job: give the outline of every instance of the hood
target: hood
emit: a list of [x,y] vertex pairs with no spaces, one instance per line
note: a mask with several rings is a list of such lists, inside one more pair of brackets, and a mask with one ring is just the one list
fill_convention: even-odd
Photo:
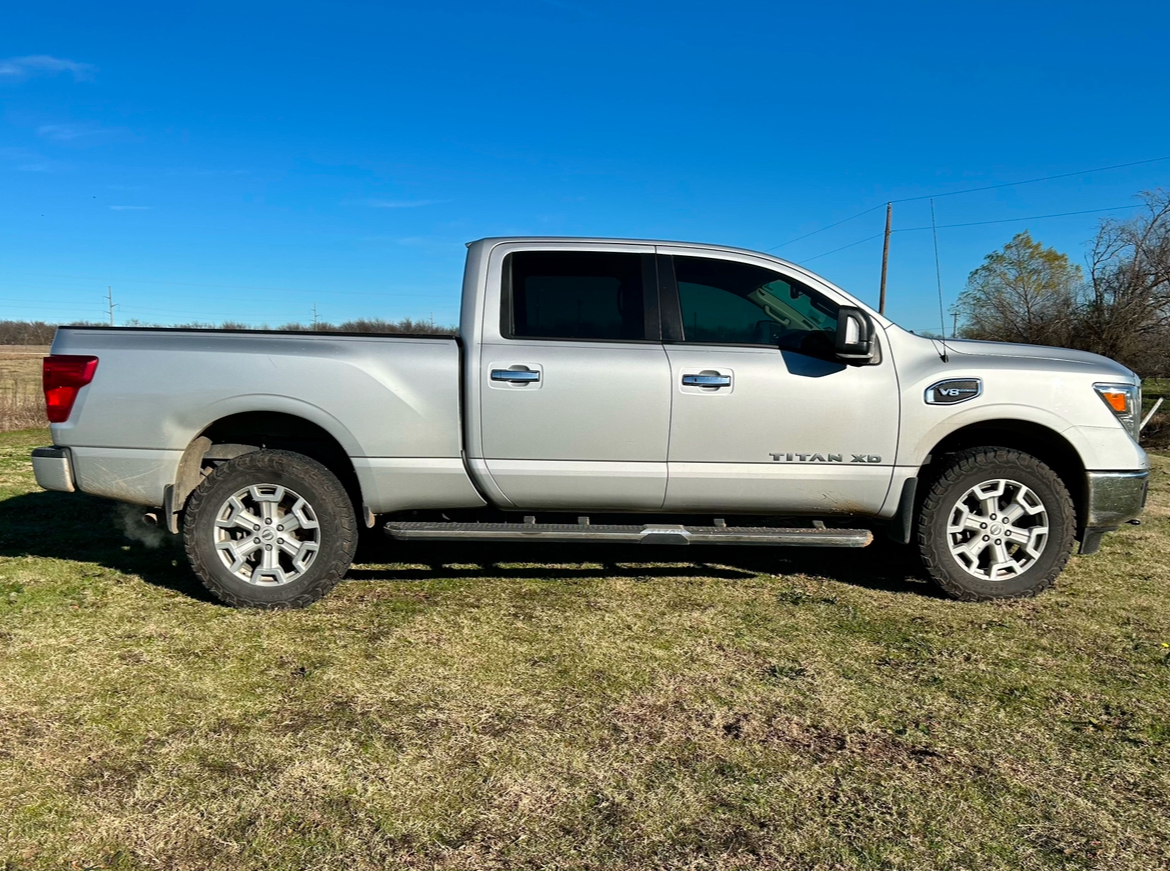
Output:
[[[1107,357],[1089,352],[1056,347],[989,341],[958,339],[947,339],[945,343],[947,354],[966,357],[1007,358],[1053,361],[1084,366],[1086,371],[1095,370],[1104,376],[1136,383],[1138,378],[1131,370]],[[941,352],[942,342],[933,339],[937,349]]]

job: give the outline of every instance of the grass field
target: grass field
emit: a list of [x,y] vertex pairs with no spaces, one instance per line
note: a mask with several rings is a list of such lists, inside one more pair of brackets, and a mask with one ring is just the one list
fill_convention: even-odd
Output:
[[0,345],[0,432],[46,425],[41,378],[42,359],[48,352],[48,346],[18,345]]
[[1100,555],[1073,560],[1057,588],[1034,601],[969,605],[943,600],[911,573],[900,549],[879,543],[864,551],[682,550],[635,548],[373,547],[331,598],[304,612],[252,613],[221,608],[200,594],[173,544],[125,539],[117,507],[88,497],[40,492],[26,457],[48,434],[33,430],[0,435],[0,868],[303,869],[444,868],[913,869],[1170,868],[1170,459],[1157,456],[1146,522],[1108,537]]

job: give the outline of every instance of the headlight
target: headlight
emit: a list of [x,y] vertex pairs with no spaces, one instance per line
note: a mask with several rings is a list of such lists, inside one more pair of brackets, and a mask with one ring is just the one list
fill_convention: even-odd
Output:
[[1141,386],[1130,384],[1095,384],[1094,388],[1104,402],[1128,430],[1136,442],[1139,436],[1141,409]]

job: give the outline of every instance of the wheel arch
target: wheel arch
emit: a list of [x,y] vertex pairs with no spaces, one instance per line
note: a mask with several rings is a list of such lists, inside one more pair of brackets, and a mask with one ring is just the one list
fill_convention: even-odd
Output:
[[180,460],[174,484],[170,487],[164,511],[168,528],[177,533],[181,515],[191,494],[208,472],[217,465],[249,452],[266,448],[292,451],[315,459],[335,474],[349,492],[359,518],[365,514],[360,483],[353,463],[340,440],[318,423],[291,413],[274,411],[250,411],[230,414],[210,423],[189,443]]
[[1083,529],[1087,506],[1086,469],[1083,459],[1072,443],[1058,432],[1044,425],[1028,421],[1011,419],[994,419],[969,424],[946,435],[929,451],[918,475],[919,480],[925,480],[944,458],[962,450],[985,447],[1002,447],[1030,454],[1050,467],[1067,487],[1076,511],[1076,526],[1079,536]]

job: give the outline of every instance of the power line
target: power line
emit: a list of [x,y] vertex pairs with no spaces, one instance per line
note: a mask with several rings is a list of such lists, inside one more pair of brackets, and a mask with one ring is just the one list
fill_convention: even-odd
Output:
[[[965,194],[1008,187],[1030,184],[1063,178],[1086,175],[1099,172],[1169,160],[1170,155],[1149,159],[1042,177],[961,190],[890,200],[891,203],[898,203]],[[880,204],[841,220],[764,250],[771,251],[836,227],[881,208]]]
[[[1001,219],[945,225],[898,228],[891,229],[892,233],[966,227],[982,225],[1036,220],[1059,217],[1132,209],[1134,205],[1121,206],[1077,211],[1044,215]],[[883,236],[885,233],[878,233],[823,253],[796,261],[802,264]]]
[[[938,225],[938,228],[951,228],[1034,220],[1057,217],[1087,214],[1130,209],[1136,206],[1130,205],[1077,211],[1044,215],[971,222],[946,225]],[[929,225],[924,227],[898,228],[891,232],[901,232],[932,229]]]
[[863,243],[884,236],[884,232],[876,234],[846,245],[796,262],[803,264],[811,261]]
[[765,252],[772,251],[792,243],[798,241],[853,220],[881,208],[881,204],[836,222],[806,234],[787,241],[773,247],[764,249]]
[[1152,163],[1166,160],[1170,160],[1170,155],[1160,157],[1092,169],[1059,174],[1014,182],[998,184],[949,192],[938,193],[892,200],[893,203],[906,202],[951,196],[1034,183],[1076,176],[1080,176],[1105,171]]

